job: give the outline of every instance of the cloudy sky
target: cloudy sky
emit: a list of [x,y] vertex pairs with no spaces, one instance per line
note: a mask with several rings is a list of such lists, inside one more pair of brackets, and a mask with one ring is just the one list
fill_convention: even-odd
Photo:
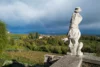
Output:
[[66,34],[68,30],[69,22],[75,7],[81,7],[82,9],[81,16],[82,14],[83,19],[82,24],[81,22],[80,27],[82,34],[100,34],[100,0],[0,0],[0,20],[4,21],[6,23],[8,31],[10,31],[12,33],[17,33],[22,34],[32,32],[38,32],[42,34]]

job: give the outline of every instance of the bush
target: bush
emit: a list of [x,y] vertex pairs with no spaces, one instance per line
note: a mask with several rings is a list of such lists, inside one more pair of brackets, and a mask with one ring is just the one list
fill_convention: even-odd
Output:
[[96,55],[99,56],[100,56],[100,44],[96,45]]
[[90,45],[84,45],[82,49],[83,52],[93,53],[94,49],[93,51],[93,47],[92,49]]
[[46,45],[46,42],[43,40],[35,40],[36,44],[40,46],[41,45]]
[[61,48],[62,54],[66,54],[67,52],[67,46],[63,47],[63,45]]
[[38,46],[36,45],[32,45],[31,48],[32,46],[32,50],[37,51],[39,51],[40,50]]
[[60,46],[52,46],[50,51],[53,53],[56,53],[61,54],[62,53],[61,48]]
[[49,39],[48,37],[47,43],[53,45],[58,45],[58,40],[56,38],[50,37]]
[[60,40],[59,40],[58,44],[61,46],[65,45],[64,44],[64,41]]
[[50,52],[49,45],[44,46],[44,45],[40,47],[40,49],[41,51]]

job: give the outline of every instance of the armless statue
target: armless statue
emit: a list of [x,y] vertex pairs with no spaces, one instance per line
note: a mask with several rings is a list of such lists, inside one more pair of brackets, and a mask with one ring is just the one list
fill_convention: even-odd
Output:
[[83,43],[81,42],[79,42],[80,36],[81,38],[81,33],[79,29],[79,24],[80,24],[82,20],[82,16],[78,13],[81,12],[81,8],[80,7],[76,7],[78,8],[75,8],[75,10],[73,14],[71,19],[70,24],[68,35],[69,46],[71,53],[71,55],[77,55],[82,56],[84,54],[81,52],[82,46],[83,48]]

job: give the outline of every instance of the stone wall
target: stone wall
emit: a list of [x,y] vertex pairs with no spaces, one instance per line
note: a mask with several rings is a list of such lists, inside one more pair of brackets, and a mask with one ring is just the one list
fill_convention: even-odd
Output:
[[100,65],[91,63],[83,62],[82,65],[82,67],[100,67]]
[[[48,62],[45,62],[45,64],[46,66],[45,67],[50,67],[51,66],[51,67],[54,66],[55,67],[55,65],[54,64],[58,65],[57,67],[60,67],[61,64],[66,65],[66,67],[68,67],[68,64],[67,63],[69,63],[68,60],[71,60],[72,57],[70,59],[68,59],[68,57],[67,57],[68,55],[65,55],[65,56],[54,56],[54,55],[46,55],[46,59],[48,59]],[[100,57],[96,57],[96,56],[94,56],[94,54],[86,53],[86,54],[84,54],[84,56],[83,56],[82,65],[81,65],[82,67],[100,67]],[[62,63],[62,61],[65,61]],[[63,58],[65,58],[63,59]],[[74,58],[74,59],[76,59]],[[70,56],[69,56],[70,57]],[[72,59],[73,60],[73,59]],[[46,60],[45,60],[46,61]],[[66,64],[67,64],[67,65]]]

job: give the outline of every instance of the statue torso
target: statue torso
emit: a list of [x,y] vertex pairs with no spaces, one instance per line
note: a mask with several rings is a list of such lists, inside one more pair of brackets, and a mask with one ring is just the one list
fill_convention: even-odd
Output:
[[71,20],[71,24],[70,27],[73,28],[78,28],[79,23],[82,21],[82,16],[78,13],[73,13]]

